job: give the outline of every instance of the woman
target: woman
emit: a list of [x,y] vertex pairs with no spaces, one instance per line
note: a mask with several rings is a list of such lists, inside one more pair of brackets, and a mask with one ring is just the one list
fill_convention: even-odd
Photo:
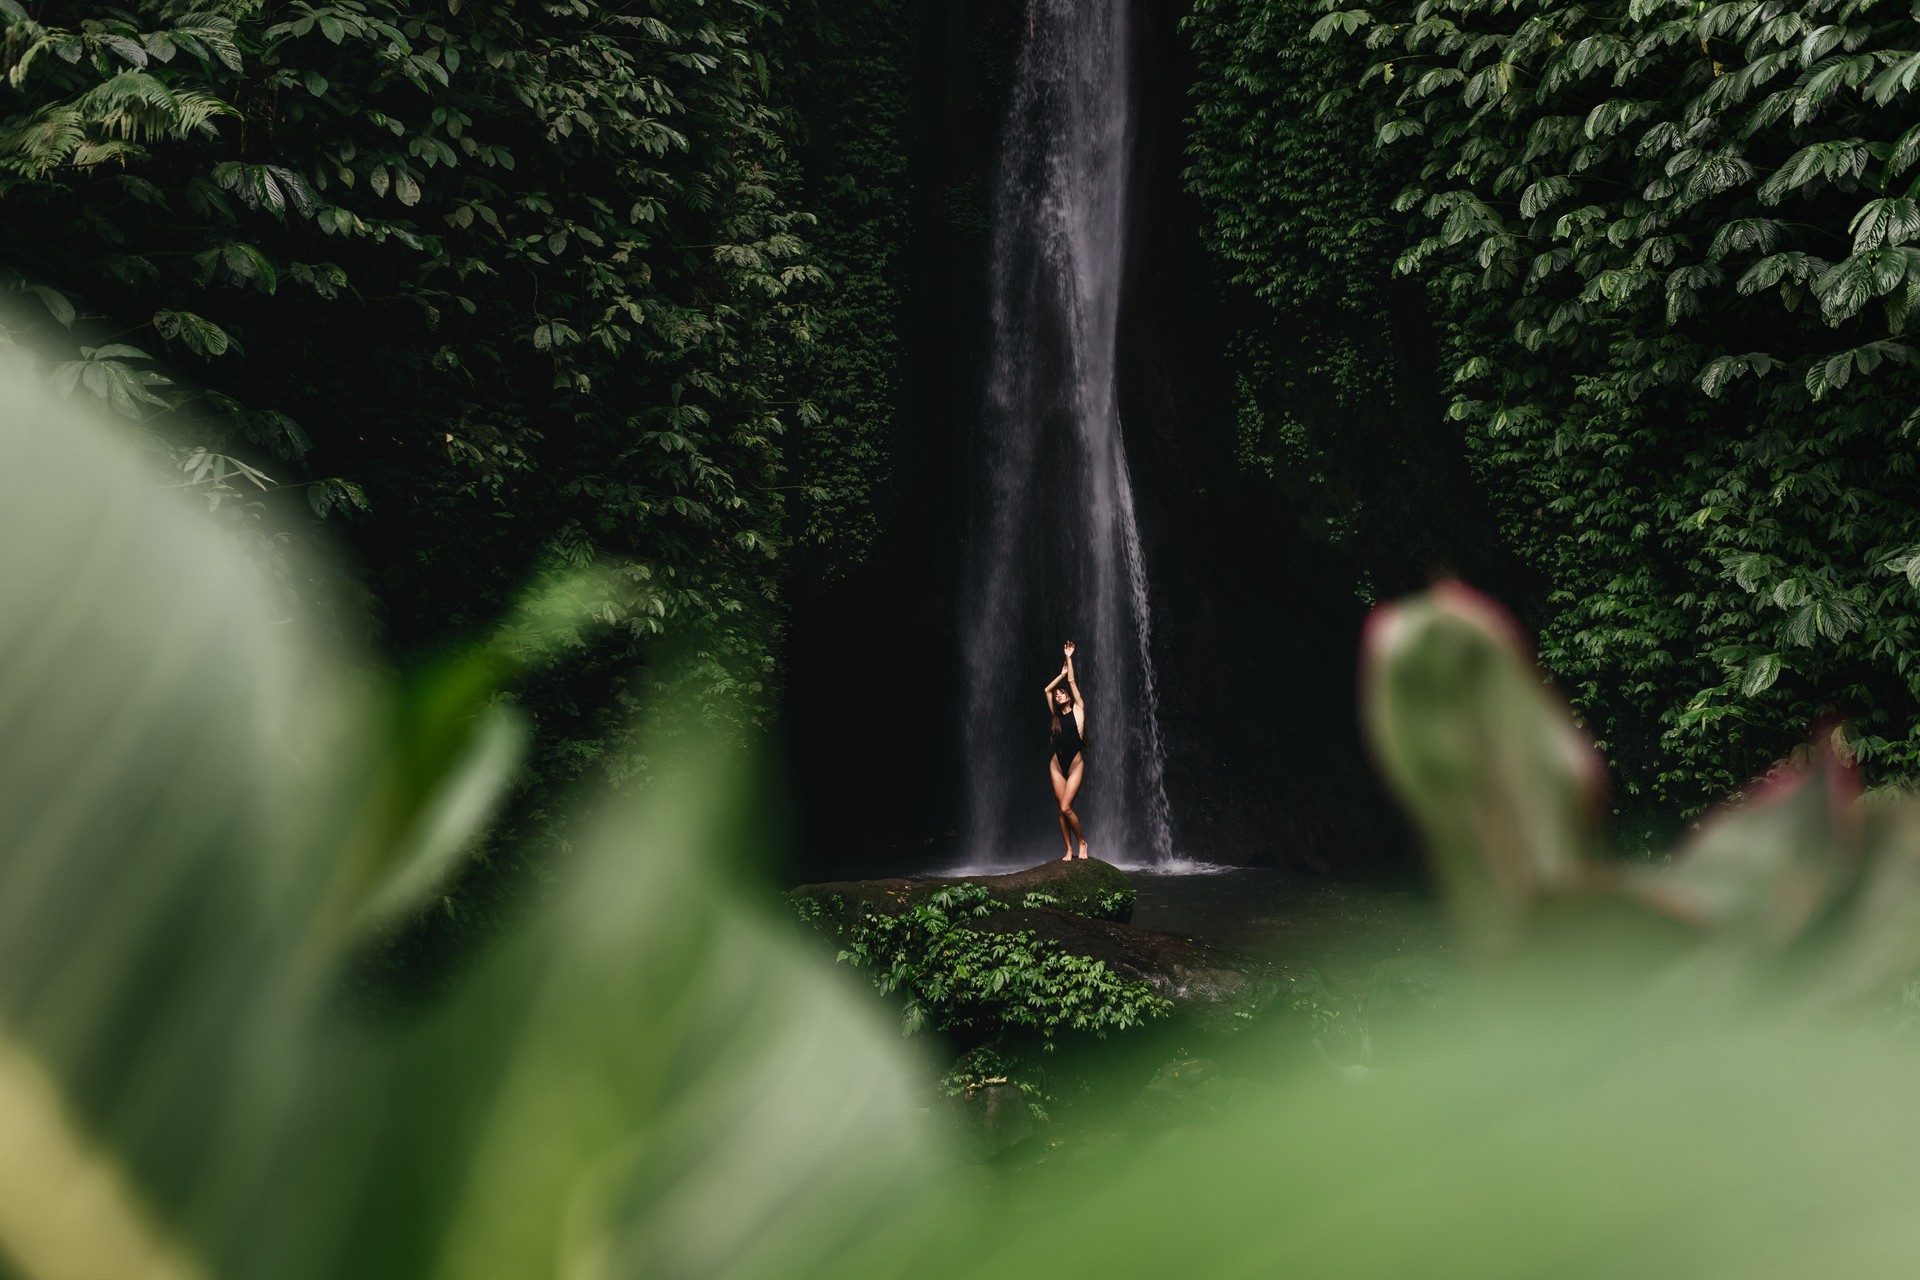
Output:
[[1074,644],[1070,640],[1063,645],[1065,660],[1061,673],[1045,688],[1050,719],[1053,755],[1050,759],[1050,772],[1057,803],[1060,829],[1066,844],[1065,862],[1074,859],[1076,841],[1079,859],[1089,858],[1088,848],[1072,803],[1082,783],[1085,764],[1085,713],[1073,666]]

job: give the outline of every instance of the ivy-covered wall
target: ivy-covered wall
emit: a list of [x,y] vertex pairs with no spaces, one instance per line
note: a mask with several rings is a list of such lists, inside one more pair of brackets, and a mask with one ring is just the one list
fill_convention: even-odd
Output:
[[892,513],[893,461],[906,393],[905,290],[914,238],[912,223],[913,149],[918,142],[911,79],[924,24],[921,0],[842,0],[813,7],[803,48],[809,61],[792,100],[802,176],[800,198],[817,220],[809,245],[828,278],[825,297],[815,308],[817,334],[799,352],[808,403],[795,472],[807,484],[795,571],[811,586],[838,578],[867,557]]
[[1233,0],[1198,0],[1178,24],[1195,60],[1183,179],[1202,204],[1201,232],[1218,265],[1217,280],[1235,315],[1226,350],[1234,393],[1232,439],[1239,468],[1270,483],[1293,509],[1302,532],[1343,568],[1357,597],[1367,603],[1420,588],[1436,572],[1464,573],[1498,588],[1512,585],[1515,567],[1498,552],[1498,532],[1467,468],[1460,429],[1438,419],[1444,405],[1434,373],[1437,343],[1420,288],[1391,272],[1401,219],[1389,207],[1399,185],[1390,158],[1373,151],[1366,103],[1353,100],[1357,70],[1320,45],[1275,39],[1277,31],[1309,25],[1317,12],[1311,2],[1246,7]]
[[[895,204],[906,224],[886,277],[896,299],[898,425],[890,443],[885,483],[872,508],[878,526],[870,554],[841,573],[803,575],[793,591],[782,739],[808,878],[926,866],[959,822],[960,654],[957,646],[968,434],[981,401],[987,315],[988,209],[1010,65],[1024,24],[1024,0],[874,0],[867,56],[883,55],[895,69],[886,105],[865,99],[847,121],[846,153],[901,167]],[[808,116],[814,137],[839,147],[835,133]]]
[[[568,835],[549,818],[577,785],[642,777],[650,767],[626,734],[636,710],[670,692],[721,733],[746,742],[777,714],[790,598],[811,582],[832,580],[870,554],[897,436],[907,146],[902,115],[912,4],[767,6],[743,0],[525,5],[503,0],[125,3],[0,0],[8,85],[0,105],[0,279],[15,296],[5,322],[14,341],[60,352],[44,371],[62,391],[105,399],[152,448],[160,482],[199,491],[212,515],[251,536],[291,612],[320,612],[383,659],[406,663],[487,637],[539,660],[518,695],[535,723],[535,750],[513,811],[448,911],[484,923],[500,916]],[[589,628],[507,621],[529,588],[599,565]],[[315,549],[338,552],[344,573],[317,571]]]
[[[1850,717],[1852,750],[1877,779],[1910,777],[1920,756],[1916,674],[1908,656],[1916,620],[1914,430],[1920,355],[1906,337],[1920,276],[1913,166],[1920,152],[1912,115],[1920,58],[1905,8],[1856,1],[1498,5],[1473,0],[1351,8],[1278,0],[1201,0],[1188,27],[1202,56],[1190,181],[1208,202],[1214,250],[1283,314],[1310,308],[1329,320],[1337,349],[1354,330],[1380,329],[1364,282],[1396,274],[1421,286],[1437,332],[1446,421],[1427,424],[1429,439],[1457,441],[1498,513],[1500,537],[1544,583],[1529,609],[1542,634],[1542,657],[1609,752],[1624,802],[1688,812],[1737,786],[1829,715]],[[1256,393],[1275,379],[1256,361],[1240,429],[1256,467],[1269,437],[1309,464],[1339,452],[1327,433],[1298,432]],[[1317,365],[1336,390],[1350,369],[1404,361],[1358,344]],[[1341,506],[1367,517],[1367,485]]]

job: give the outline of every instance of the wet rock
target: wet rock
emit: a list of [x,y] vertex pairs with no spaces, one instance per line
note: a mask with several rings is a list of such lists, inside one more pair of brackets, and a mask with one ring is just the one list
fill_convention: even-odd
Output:
[[961,927],[978,932],[999,933],[1029,932],[1070,952],[1104,962],[1109,969],[1127,978],[1145,982],[1174,1005],[1174,1019],[1206,1034],[1233,1034],[1243,1029],[1277,1001],[1285,983],[1284,975],[1265,963],[1181,937],[1046,908],[1003,911],[963,922]]
[[898,914],[944,890],[962,884],[972,884],[986,891],[993,901],[1009,909],[1042,906],[1073,915],[1123,923],[1131,918],[1135,893],[1127,874],[1097,858],[1071,861],[1054,860],[1029,869],[1008,874],[939,878],[890,878],[803,885],[791,891],[790,898],[811,908],[819,922],[837,929],[868,914]]

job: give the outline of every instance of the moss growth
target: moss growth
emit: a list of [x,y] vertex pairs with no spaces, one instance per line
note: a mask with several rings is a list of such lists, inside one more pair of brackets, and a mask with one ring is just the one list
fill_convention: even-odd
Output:
[[789,895],[796,911],[816,925],[824,923],[844,939],[847,930],[869,916],[897,916],[963,884],[979,890],[992,905],[1004,909],[1049,908],[1070,914],[1124,923],[1131,919],[1136,891],[1124,872],[1096,858],[1073,862],[1055,861],[1012,874],[972,877],[964,881],[948,878],[907,879],[897,878],[801,885]]

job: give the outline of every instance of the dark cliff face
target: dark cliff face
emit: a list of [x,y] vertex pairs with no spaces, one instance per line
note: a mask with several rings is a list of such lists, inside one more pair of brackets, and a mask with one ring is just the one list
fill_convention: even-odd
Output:
[[[1140,0],[1138,136],[1126,290],[1121,317],[1121,408],[1152,592],[1154,639],[1177,849],[1204,860],[1349,872],[1408,864],[1411,846],[1378,786],[1358,740],[1354,700],[1356,647],[1365,609],[1325,549],[1309,544],[1269,483],[1243,474],[1233,459],[1233,379],[1220,356],[1235,325],[1228,293],[1198,234],[1200,211],[1181,186],[1190,75],[1178,0]],[[1023,0],[993,5],[937,0],[926,11],[918,111],[908,130],[916,151],[915,236],[906,286],[909,363],[899,421],[889,526],[870,562],[840,582],[803,588],[794,599],[784,740],[802,825],[801,873],[923,868],[935,862],[963,813],[958,752],[962,700],[958,621],[969,439],[987,361],[987,214],[1011,61],[1025,28]],[[1041,728],[1036,728],[1034,805],[1042,823],[1050,810]],[[1038,654],[1036,688],[1049,671]]]
[[[914,13],[919,35],[914,104],[901,129],[909,155],[914,243],[903,257],[902,297],[906,363],[901,375],[890,475],[882,499],[883,531],[867,562],[837,582],[794,585],[782,741],[800,824],[797,875],[918,871],[939,862],[962,822],[960,720],[963,710],[958,610],[967,525],[966,460],[988,354],[989,209],[1012,61],[1024,23],[1024,0],[981,4],[955,0],[928,0]],[[1050,803],[1043,772],[1037,779],[1038,804]]]
[[1126,293],[1121,319],[1120,400],[1154,597],[1155,647],[1168,752],[1168,785],[1181,849],[1212,861],[1350,871],[1405,863],[1411,846],[1375,780],[1358,737],[1355,695],[1358,636],[1367,609],[1325,547],[1309,542],[1269,481],[1245,473],[1234,459],[1234,377],[1222,357],[1246,303],[1230,287],[1198,235],[1203,212],[1182,183],[1193,68],[1178,23],[1187,6],[1179,0],[1141,0],[1138,131]]

